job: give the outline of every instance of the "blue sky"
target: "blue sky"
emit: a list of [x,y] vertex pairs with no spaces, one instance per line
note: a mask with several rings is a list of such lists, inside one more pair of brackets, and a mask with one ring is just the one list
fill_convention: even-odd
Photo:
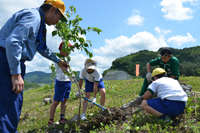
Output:
[[[198,0],[122,0],[63,0],[66,6],[67,11],[71,5],[75,6],[77,11],[75,15],[80,15],[83,19],[80,23],[81,27],[85,28],[89,27],[97,27],[101,29],[103,33],[98,34],[94,32],[87,33],[87,34],[84,38],[92,41],[93,46],[88,49],[94,54],[94,57],[97,61],[97,65],[101,72],[110,67],[113,60],[145,49],[152,51],[156,51],[160,48],[165,46],[181,49],[188,47],[199,46],[200,42],[200,1]],[[1,0],[0,3],[0,29],[9,17],[15,12],[24,8],[32,8],[40,6],[43,2],[43,0],[36,0],[32,1],[22,0],[7,0],[5,1]],[[50,72],[49,65],[53,62],[44,58],[38,54],[37,54],[31,62],[26,62],[27,68],[27,72],[38,71]],[[84,62],[87,57],[84,52],[76,50],[71,55],[72,60],[70,64],[73,70],[79,71],[83,66]],[[48,26],[47,43],[48,47],[54,52],[58,52],[58,46],[62,40],[58,37],[52,37],[51,34],[55,26]]]

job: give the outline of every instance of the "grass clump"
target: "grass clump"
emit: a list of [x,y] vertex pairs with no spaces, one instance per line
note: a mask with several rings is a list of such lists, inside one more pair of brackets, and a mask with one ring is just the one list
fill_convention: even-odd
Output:
[[[92,133],[101,132],[105,132],[109,133],[114,132],[120,133],[129,132],[168,132],[177,133],[188,132],[186,133],[195,132],[200,132],[200,81],[200,77],[180,77],[180,83],[184,83],[188,84],[192,86],[192,92],[187,103],[185,111],[180,115],[172,119],[173,121],[166,122],[162,120],[160,120],[156,117],[148,114],[148,113],[141,111],[135,114],[134,114],[125,121],[111,121],[107,124],[100,123],[99,126],[94,126],[88,131]],[[64,129],[63,132],[70,132],[72,126],[76,131],[81,130],[76,122],[74,123],[70,123],[70,125],[58,126],[52,129],[48,128],[47,123],[49,119],[50,108],[51,104],[43,105],[42,102],[44,98],[53,98],[54,94],[54,85],[52,84],[50,85],[46,85],[36,89],[31,89],[24,92],[24,99],[20,121],[18,127],[18,131],[21,133],[25,133],[29,132],[36,133],[40,132],[43,133],[49,132],[56,129]],[[136,78],[129,80],[120,80],[104,81],[105,86],[106,90],[106,101],[105,108],[111,108],[116,107],[118,108],[134,99],[139,95],[141,87],[143,82],[143,78]],[[79,90],[74,82],[72,85],[70,97],[67,104],[66,113],[66,118],[69,120],[75,115],[79,113],[79,99],[75,97],[75,93]],[[93,118],[99,115],[99,109],[96,105],[92,108],[88,107],[86,114],[88,118],[88,122],[81,122],[83,125],[94,122]],[[57,106],[56,113],[54,119],[56,121],[58,121],[60,116],[60,106]],[[97,103],[100,103],[100,95],[98,92],[97,97]]]

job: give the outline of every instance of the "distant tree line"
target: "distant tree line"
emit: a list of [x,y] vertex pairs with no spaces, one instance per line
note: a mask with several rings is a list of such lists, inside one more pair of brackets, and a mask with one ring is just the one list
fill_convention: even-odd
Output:
[[[117,70],[122,70],[128,73],[129,75],[134,76],[135,76],[135,70],[136,64],[139,64],[140,66],[140,76],[144,76],[146,73],[146,65],[150,60],[158,57],[157,55],[160,53],[161,49],[161,48],[156,52],[146,50],[142,50],[135,53],[130,53],[132,54],[119,58],[118,58],[112,62],[112,66],[108,69],[103,72],[103,76],[105,76],[108,71]],[[172,55],[179,59],[180,65],[179,70],[181,75],[184,76],[200,76],[200,46],[197,46],[195,47],[186,48],[182,49],[178,49],[170,48],[172,52]],[[151,68],[153,69],[152,70],[157,67],[159,66],[155,66]]]
[[24,90],[37,88],[41,87],[41,86],[35,83],[30,83],[25,80],[24,81]]

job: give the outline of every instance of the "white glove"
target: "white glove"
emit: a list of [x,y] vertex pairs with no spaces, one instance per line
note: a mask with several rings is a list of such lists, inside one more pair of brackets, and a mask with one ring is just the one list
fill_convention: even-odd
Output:
[[71,77],[75,78],[75,74],[73,72],[71,76]]
[[80,98],[81,97],[81,93],[80,95],[79,91],[75,94],[77,95],[75,96]]
[[152,74],[151,73],[147,73],[146,77],[149,83],[151,80],[151,76]]
[[96,97],[93,97],[91,105],[93,108],[93,103],[96,103]]

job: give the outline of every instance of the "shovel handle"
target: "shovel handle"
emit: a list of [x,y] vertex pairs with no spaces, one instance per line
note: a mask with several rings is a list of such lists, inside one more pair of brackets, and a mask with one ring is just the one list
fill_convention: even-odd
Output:
[[[93,104],[105,110],[106,108],[100,105],[95,102]],[[93,102],[89,99],[85,97],[83,97],[84,99],[92,103]]]

